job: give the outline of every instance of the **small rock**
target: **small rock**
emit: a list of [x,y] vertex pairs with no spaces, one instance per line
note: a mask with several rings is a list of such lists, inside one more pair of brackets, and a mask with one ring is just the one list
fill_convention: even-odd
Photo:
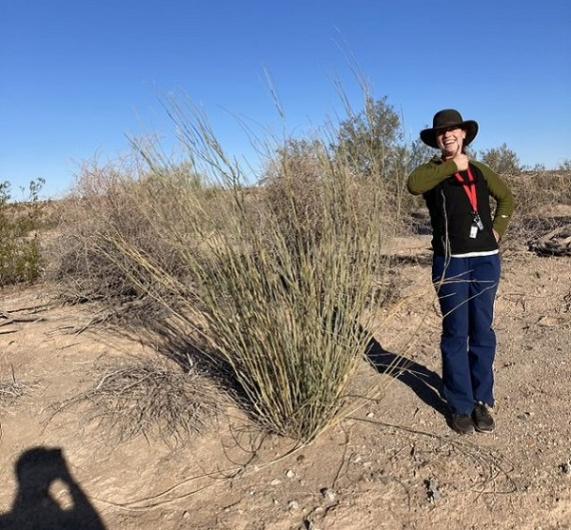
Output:
[[320,492],[324,500],[328,502],[332,502],[335,500],[336,496],[335,492],[329,488],[321,488]]
[[281,480],[277,479],[275,479],[271,481],[270,485],[272,486],[276,486],[280,484],[281,484]]
[[290,469],[285,474],[286,477],[291,479],[295,477],[295,473],[294,471]]
[[561,472],[565,475],[571,475],[571,460],[561,465],[560,466]]
[[184,511],[182,516],[184,520],[185,519],[189,519],[191,516],[191,515],[188,511]]
[[366,414],[367,418],[371,418],[374,417],[374,412],[370,412]]
[[433,503],[437,502],[441,498],[441,494],[438,488],[438,485],[435,479],[432,478],[425,480],[426,490],[427,488],[427,494],[429,501]]
[[295,511],[299,510],[300,507],[298,502],[294,500],[288,502],[288,509],[291,511]]
[[362,457],[358,455],[353,459],[353,460],[354,463],[358,463],[362,461]]
[[537,322],[539,326],[546,327],[554,327],[558,325],[558,321],[554,317],[544,316],[543,316]]

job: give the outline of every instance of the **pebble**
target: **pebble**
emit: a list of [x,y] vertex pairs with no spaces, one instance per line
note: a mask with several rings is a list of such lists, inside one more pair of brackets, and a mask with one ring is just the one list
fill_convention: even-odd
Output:
[[272,480],[270,484],[273,486],[277,486],[277,485],[281,484],[281,480],[277,479],[273,479],[275,480]]
[[285,474],[287,478],[291,478],[290,479],[295,477],[295,473],[294,471],[290,469]]
[[295,511],[299,510],[300,507],[298,502],[294,500],[288,502],[288,509],[291,511]]
[[329,488],[321,488],[320,492],[323,498],[328,502],[332,502],[335,500],[336,496],[335,492]]
[[436,480],[432,478],[425,480],[425,484],[427,489],[427,495],[430,502],[435,503],[440,499],[441,495]]

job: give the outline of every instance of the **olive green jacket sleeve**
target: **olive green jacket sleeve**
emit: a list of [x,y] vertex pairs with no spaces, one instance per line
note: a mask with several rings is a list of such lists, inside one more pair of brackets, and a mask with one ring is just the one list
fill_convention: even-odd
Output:
[[415,195],[423,194],[437,186],[442,182],[457,172],[458,168],[453,160],[443,162],[439,157],[435,157],[427,163],[423,164],[415,169],[408,177],[407,185],[409,192]]
[[485,178],[490,193],[497,203],[493,224],[493,227],[501,238],[506,230],[514,210],[514,200],[512,192],[504,180],[488,166],[478,161],[470,160],[470,163],[477,167],[481,171]]

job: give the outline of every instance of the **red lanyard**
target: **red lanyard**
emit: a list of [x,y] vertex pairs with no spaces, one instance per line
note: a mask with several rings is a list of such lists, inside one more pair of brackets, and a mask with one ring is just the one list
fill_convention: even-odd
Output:
[[478,214],[478,200],[477,196],[476,189],[475,179],[469,167],[467,170],[469,183],[466,183],[460,174],[461,173],[455,173],[455,177],[459,183],[461,183],[467,196],[471,206],[474,214]]

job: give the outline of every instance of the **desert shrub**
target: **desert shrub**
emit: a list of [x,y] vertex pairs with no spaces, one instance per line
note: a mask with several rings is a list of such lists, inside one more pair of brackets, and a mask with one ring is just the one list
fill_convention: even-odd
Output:
[[[258,190],[245,187],[240,166],[226,154],[206,124],[200,119],[188,124],[187,117],[172,112],[191,160],[203,160],[201,185],[187,185],[154,150],[137,146],[146,166],[133,175],[109,169],[86,177],[94,192],[77,194],[75,220],[65,238],[80,245],[71,251],[71,268],[92,274],[89,289],[97,290],[99,281],[107,282],[102,293],[118,289],[151,299],[167,311],[168,324],[182,338],[195,337],[196,346],[216,363],[229,368],[252,414],[270,431],[302,440],[312,440],[337,417],[344,405],[348,382],[371,337],[369,317],[378,299],[373,292],[381,286],[387,267],[382,248],[390,226],[385,208],[386,196],[379,172],[369,176],[370,187],[359,186],[353,159],[328,149],[326,142],[318,139],[302,144],[287,142],[275,149],[274,174],[267,187]],[[71,275],[77,283],[79,274],[61,268],[62,277]]]
[[370,96],[366,96],[363,110],[357,113],[351,113],[349,117],[340,124],[336,139],[332,147],[335,151],[336,157],[352,168],[355,178],[362,179],[372,179],[385,188],[386,194],[385,200],[387,209],[397,210],[402,204],[402,200],[406,191],[405,185],[408,153],[402,141],[404,136],[398,114],[388,102],[386,97],[376,100]]
[[559,171],[543,171],[539,172],[532,171],[528,172],[523,172],[510,178],[510,183],[513,188],[514,195],[517,202],[518,210],[521,210],[522,215],[534,215],[539,213],[542,209],[559,204],[564,204],[571,205],[571,172]]
[[[135,246],[138,252],[152,257],[159,267],[176,278],[183,279],[186,273],[185,264],[182,254],[192,248],[205,236],[200,223],[189,225],[183,212],[176,209],[177,203],[171,194],[183,195],[190,193],[204,199],[199,208],[206,208],[217,190],[202,190],[199,178],[190,165],[165,165],[158,169],[141,171],[137,165],[142,162],[138,158],[128,163],[101,165],[94,163],[85,164],[80,173],[74,191],[60,204],[58,236],[50,248],[50,277],[60,285],[60,294],[68,301],[98,300],[112,306],[136,298],[153,299],[147,295],[151,284],[156,298],[164,291],[161,285],[153,283],[151,276],[145,279],[145,288],[141,289],[128,265],[132,263],[129,258],[118,253],[113,242],[117,238],[123,238]],[[164,238],[162,224],[155,221],[159,218],[170,227],[170,238]],[[142,268],[135,274],[139,281],[143,273]]]
[[30,182],[28,190],[28,200],[20,203],[10,203],[10,186],[8,182],[0,182],[0,286],[22,282],[32,282],[38,278],[42,269],[42,261],[37,230],[41,227],[43,205],[39,199],[39,193],[44,182],[42,178]]
[[350,116],[340,124],[336,142],[333,147],[337,150],[341,151],[343,156],[350,160],[358,175],[368,176],[374,173],[380,174],[386,179],[392,177],[391,173],[395,162],[395,151],[403,137],[399,116],[388,102],[386,97],[377,100],[367,95],[363,110]]
[[383,187],[385,213],[401,231],[409,228],[409,214],[421,205],[421,199],[408,193],[406,185],[408,174],[417,166],[428,161],[437,152],[418,140],[407,143],[399,115],[386,97],[377,100],[366,94],[363,110],[356,113],[350,112],[350,116],[341,123],[331,145],[336,157],[342,160],[346,166],[350,167],[356,179],[363,181],[365,189],[373,185]]
[[545,171],[527,171],[509,177],[509,183],[513,191],[516,208],[513,219],[510,225],[510,233],[513,239],[526,241],[541,235],[557,227],[558,223],[566,220],[553,218],[550,212],[554,211],[558,205],[564,205],[571,206],[571,172],[543,170]]
[[503,174],[510,174],[512,175],[521,173],[522,169],[519,159],[516,153],[508,147],[506,143],[503,143],[500,147],[488,149],[480,152],[480,159],[498,173]]

